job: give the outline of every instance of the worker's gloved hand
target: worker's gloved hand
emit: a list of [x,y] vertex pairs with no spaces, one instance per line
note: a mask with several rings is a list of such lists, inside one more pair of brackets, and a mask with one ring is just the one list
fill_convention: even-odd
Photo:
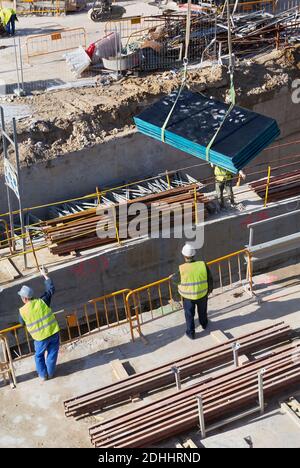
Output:
[[43,266],[41,267],[39,268],[41,269],[39,269],[42,276],[46,279],[48,279],[48,270]]
[[246,179],[246,175],[243,171],[239,171],[239,174],[244,181]]

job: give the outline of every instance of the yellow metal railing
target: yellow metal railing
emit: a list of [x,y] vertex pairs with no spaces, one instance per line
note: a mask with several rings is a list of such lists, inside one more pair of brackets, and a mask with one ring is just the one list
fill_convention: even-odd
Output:
[[[6,241],[9,247],[10,253],[11,255],[13,252],[12,243],[12,239],[10,238],[9,227],[8,222],[4,219],[0,219],[0,224],[3,224],[5,229],[6,235]],[[0,240],[0,248],[2,244],[2,242],[6,242]]]
[[12,359],[8,342],[6,337],[0,334],[0,375],[3,378],[5,385],[8,379],[12,388],[15,388],[17,383],[14,368]]
[[214,279],[214,285],[216,290],[221,293],[242,285],[248,285],[250,294],[252,295],[253,288],[252,273],[252,261],[251,254],[247,249],[243,249],[227,255],[208,262],[207,263]]
[[[85,303],[54,313],[60,325],[61,329],[60,335],[61,343],[65,344],[79,339],[84,336],[101,331],[123,325],[127,323],[131,326],[130,321],[127,316],[126,297],[130,289],[124,289],[91,300]],[[13,354],[14,359],[20,359],[33,354],[34,350],[32,339],[28,333],[26,327],[19,324],[0,331],[0,334],[6,337]]]
[[[54,313],[63,329],[61,331],[61,343],[68,343],[90,334],[127,324],[129,325],[132,341],[134,341],[134,329],[142,336],[141,325],[165,316],[182,309],[176,286],[172,280],[172,276],[170,276],[132,290],[127,288],[96,298],[77,306]],[[251,254],[246,248],[208,262],[207,263],[212,273],[217,291],[221,293],[242,285],[248,287],[248,291],[252,294],[252,265]],[[33,344],[26,328],[21,325],[16,325],[0,331],[1,334],[7,337],[10,346],[17,359],[25,357],[33,353]],[[176,302],[174,298],[179,298]]]
[[28,36],[25,43],[27,63],[30,63],[30,58],[71,50],[75,49],[79,46],[86,48],[87,44],[86,28],[80,27],[76,28],[63,29],[47,34],[43,34]]
[[181,309],[175,302],[173,299],[176,293],[171,276],[130,291],[127,295],[126,299],[127,309],[127,315],[130,321],[130,325],[132,341],[134,341],[134,329],[137,329],[138,334],[141,335],[141,324],[160,318]]

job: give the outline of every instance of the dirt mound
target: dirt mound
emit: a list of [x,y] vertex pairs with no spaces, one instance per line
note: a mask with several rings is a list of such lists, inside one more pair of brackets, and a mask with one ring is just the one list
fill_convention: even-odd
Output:
[[[101,85],[100,81],[96,87],[64,90],[22,98],[15,98],[13,102],[27,104],[33,109],[33,115],[18,124],[21,160],[29,166],[37,161],[51,159],[63,154],[83,149],[108,140],[121,133],[125,134],[134,130],[133,117],[149,104],[179,87],[182,77],[180,73],[166,72],[143,77],[128,77],[108,85]],[[278,90],[283,86],[290,85],[292,80],[299,74],[299,66],[300,47],[281,51],[275,51],[254,60],[240,62],[235,71],[235,85],[239,104],[250,108],[258,101],[258,97]],[[194,91],[200,91],[218,98],[228,100],[228,71],[220,65],[208,68],[190,70],[188,74],[188,84]]]

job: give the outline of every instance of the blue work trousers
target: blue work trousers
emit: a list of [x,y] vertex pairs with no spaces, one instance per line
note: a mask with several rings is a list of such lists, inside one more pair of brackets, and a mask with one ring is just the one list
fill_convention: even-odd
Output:
[[6,25],[6,32],[10,35],[14,35],[15,33],[15,27],[16,15],[14,14],[12,15],[11,15],[10,19]]
[[[59,346],[60,342],[59,333],[57,333],[44,340],[40,341],[34,341],[35,353],[35,359],[37,372],[40,378],[44,379],[53,377],[55,372],[56,364],[59,350]],[[46,352],[47,356],[45,357]]]

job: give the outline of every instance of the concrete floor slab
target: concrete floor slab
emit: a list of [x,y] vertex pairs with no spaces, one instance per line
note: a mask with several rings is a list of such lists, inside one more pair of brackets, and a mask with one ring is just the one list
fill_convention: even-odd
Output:
[[[7,386],[0,389],[0,447],[8,446],[13,447],[90,447],[87,428],[97,422],[139,406],[168,394],[172,390],[152,394],[138,402],[120,406],[80,421],[65,418],[63,410],[63,401],[68,398],[106,385],[115,381],[110,362],[116,359],[129,362],[137,372],[142,371],[216,344],[209,332],[220,329],[228,336],[237,336],[267,325],[276,320],[284,320],[294,328],[300,327],[299,306],[300,293],[297,281],[300,271],[300,264],[282,268],[267,274],[259,275],[255,279],[261,301],[259,305],[244,295],[235,298],[232,291],[211,298],[209,304],[210,328],[204,331],[197,329],[196,341],[191,341],[184,335],[185,327],[183,311],[179,311],[157,320],[143,325],[142,330],[147,340],[148,344],[139,339],[131,344],[129,329],[125,326],[88,336],[81,340],[61,347],[56,378],[47,382],[41,382],[36,377],[33,357],[15,363],[19,383],[14,391]],[[299,430],[288,417],[283,416],[276,405],[270,408],[262,417],[248,419],[227,427],[209,437],[203,445],[209,447],[224,447],[244,445],[243,439],[250,435],[254,446],[293,447],[299,446]],[[163,447],[173,447],[174,440],[164,442]],[[200,443],[199,434],[195,430],[192,434]],[[192,381],[185,381],[182,386],[191,385]]]

